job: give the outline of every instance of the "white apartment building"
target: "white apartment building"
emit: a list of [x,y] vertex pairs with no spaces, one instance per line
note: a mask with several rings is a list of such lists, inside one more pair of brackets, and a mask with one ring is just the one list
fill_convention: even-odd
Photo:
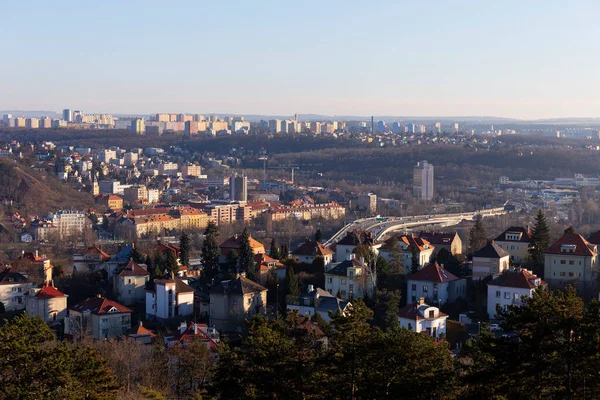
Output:
[[6,311],[16,311],[26,309],[25,295],[32,286],[25,276],[17,272],[15,272],[10,268],[6,268],[0,272],[0,301],[4,306]]
[[452,302],[461,297],[466,298],[466,280],[459,278],[436,263],[431,263],[407,278],[407,298],[409,302],[416,302],[419,298],[424,298],[434,304],[440,305],[448,302]]
[[193,314],[194,294],[194,289],[187,285],[187,282],[174,276],[172,279],[155,280],[153,289],[146,289],[146,317],[160,320],[164,320],[180,316],[187,316]]
[[176,175],[178,171],[178,164],[174,163],[166,162],[159,164],[159,174],[162,175]]
[[98,297],[89,298],[68,309],[68,315],[65,319],[65,334],[72,337],[89,334],[95,339],[99,340],[115,338],[125,334],[131,327],[131,316],[132,310],[116,302],[97,296]]
[[119,301],[126,305],[131,305],[144,302],[146,298],[146,294],[145,290],[146,284],[149,281],[150,275],[147,271],[147,266],[144,264],[139,264],[131,259],[127,265],[114,277],[115,291],[117,294]]
[[48,216],[48,220],[52,226],[57,229],[56,230],[62,239],[70,235],[81,234],[89,223],[89,221],[85,213],[86,212],[74,210],[61,210]]
[[102,150],[97,153],[97,157],[98,161],[108,164],[110,160],[118,158],[117,157],[116,152],[115,150],[111,150],[105,149],[107,150]]

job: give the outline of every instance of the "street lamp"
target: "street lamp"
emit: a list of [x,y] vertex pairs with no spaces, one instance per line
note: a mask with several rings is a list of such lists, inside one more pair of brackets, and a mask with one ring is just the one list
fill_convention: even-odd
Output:
[[276,295],[276,316],[278,316],[279,306],[279,283],[277,283],[276,288],[277,286]]
[[481,325],[481,321],[478,321],[478,336],[480,336]]

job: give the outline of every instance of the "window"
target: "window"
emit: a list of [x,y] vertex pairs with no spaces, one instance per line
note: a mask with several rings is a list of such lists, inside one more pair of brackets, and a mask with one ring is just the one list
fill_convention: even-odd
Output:
[[103,337],[107,337],[108,335],[108,329],[102,329],[101,334]]
[[342,285],[346,285],[346,279],[341,279],[341,283]]
[[569,277],[573,277],[574,276],[574,272],[569,272]]
[[413,295],[412,297],[412,301],[413,303],[416,302],[416,296]]
[[253,301],[253,298],[248,298],[248,304],[251,305]]
[[108,323],[108,318],[102,318],[101,321],[102,324],[104,324]]
[[510,299],[510,294],[509,292],[505,292],[504,294],[504,298],[506,299]]
[[560,272],[560,276],[565,276],[565,272]]
[[128,283],[131,284],[131,279],[128,279]]
[[411,331],[412,331],[412,324],[410,323],[408,323],[408,330]]
[[428,287],[427,285],[423,285],[423,292],[426,293],[428,292]]
[[20,287],[19,286],[17,290],[20,294],[22,292],[22,288]]
[[416,284],[412,284],[411,287],[412,291],[416,291],[416,290],[417,285]]
[[575,265],[575,261],[573,260],[569,260],[569,265]]
[[341,293],[342,297],[346,297],[346,290],[341,290]]
[[349,284],[349,292],[352,293],[353,293],[353,289],[354,285],[353,284]]
[[332,282],[332,278],[327,278],[327,283],[331,284]]
[[434,310],[430,310],[429,313],[429,318],[434,318],[435,314],[435,311]]
[[518,293],[514,293],[513,296],[514,300],[519,300],[519,296]]
[[496,291],[496,297],[499,298],[501,297],[501,291]]
[[560,264],[565,265],[566,264],[566,260],[560,260]]

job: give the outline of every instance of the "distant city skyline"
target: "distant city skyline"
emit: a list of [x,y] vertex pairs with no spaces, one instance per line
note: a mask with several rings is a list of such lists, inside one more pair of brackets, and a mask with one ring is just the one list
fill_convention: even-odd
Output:
[[0,110],[56,110],[71,107],[96,113],[145,114],[168,112],[281,115],[305,114],[370,116],[411,115],[423,118],[481,116],[527,119],[578,117],[600,117],[600,79],[595,69],[600,57],[593,51],[600,29],[595,20],[600,10],[600,2],[585,1],[569,4],[557,1],[455,2],[420,3],[407,1],[344,1],[288,3],[271,0],[260,2],[207,2],[179,1],[176,5],[155,1],[120,2],[109,0],[101,4],[69,1],[53,2],[8,2],[3,5],[0,51],[5,62],[0,65]]

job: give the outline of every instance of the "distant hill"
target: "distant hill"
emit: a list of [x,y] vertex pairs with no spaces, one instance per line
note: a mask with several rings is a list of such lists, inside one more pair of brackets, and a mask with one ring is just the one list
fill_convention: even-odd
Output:
[[30,213],[42,215],[61,209],[80,209],[93,206],[93,197],[88,193],[80,192],[76,190],[52,176],[46,175],[8,159],[0,159],[0,199],[8,199],[13,200],[13,207],[17,209],[22,213]]

